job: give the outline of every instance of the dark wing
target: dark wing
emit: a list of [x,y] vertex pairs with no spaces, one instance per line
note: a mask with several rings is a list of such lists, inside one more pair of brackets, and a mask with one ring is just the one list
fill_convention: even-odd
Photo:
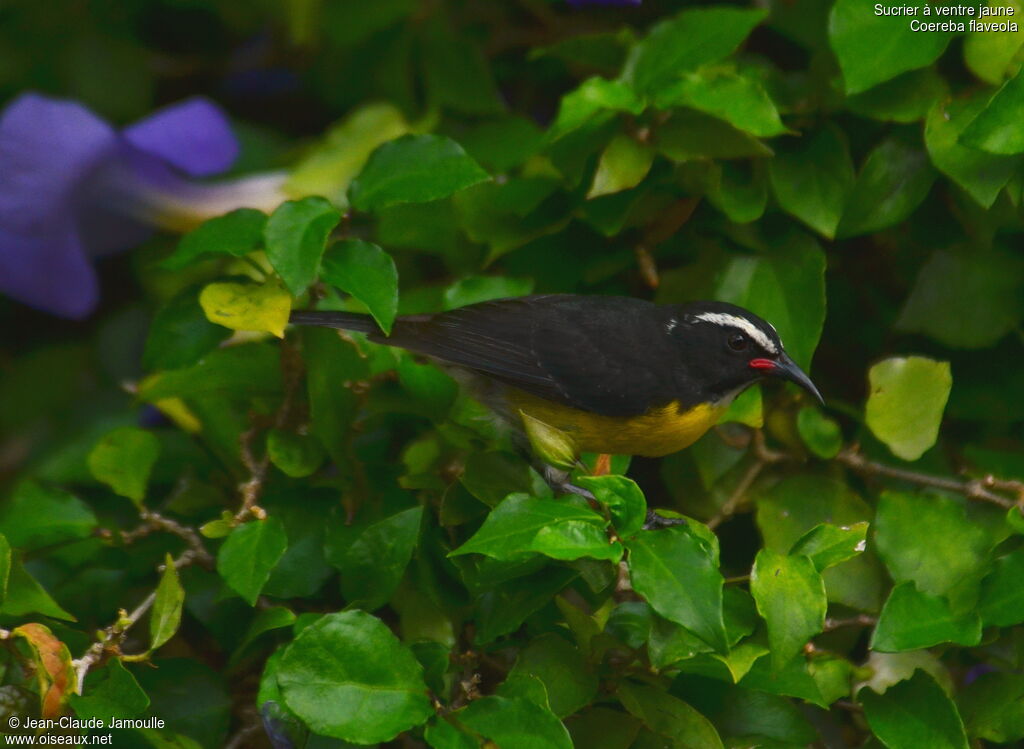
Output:
[[664,350],[667,340],[658,321],[664,316],[655,305],[639,300],[614,297],[559,295],[544,295],[484,302],[428,317],[399,319],[389,338],[375,339],[454,364],[551,401],[610,416],[632,416],[671,399],[671,359]]

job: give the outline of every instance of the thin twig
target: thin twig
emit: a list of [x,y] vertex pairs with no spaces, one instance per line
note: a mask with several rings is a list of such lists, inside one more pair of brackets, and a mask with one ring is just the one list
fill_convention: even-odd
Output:
[[[124,642],[128,632],[154,605],[156,598],[155,591],[148,594],[138,606],[129,613],[122,609],[116,621],[104,629],[102,638],[91,645],[81,658],[73,660],[72,664],[76,677],[76,693],[82,694],[86,676],[89,670],[110,655],[120,655],[120,645]],[[176,569],[181,569],[199,561],[198,556],[193,549],[188,549],[172,562]],[[164,569],[163,564],[158,569]]]
[[759,430],[752,430],[749,444],[755,460],[747,469],[728,498],[715,516],[709,519],[706,524],[710,529],[714,529],[737,513],[745,501],[750,489],[763,470],[769,465],[793,459],[789,454],[773,450],[767,447],[763,432]]
[[177,536],[182,539],[193,553],[197,562],[208,568],[212,566],[214,562],[213,558],[206,549],[198,532],[193,528],[181,524],[174,520],[154,511],[144,509],[139,512],[143,523],[134,529],[120,533],[124,544],[129,544],[156,531],[164,531]]
[[891,466],[868,459],[859,450],[856,444],[844,449],[837,454],[834,460],[856,472],[868,476],[877,476],[895,479],[922,486],[941,489],[959,493],[970,499],[988,502],[1008,510],[1015,505],[1015,501],[996,493],[992,489],[1017,493],[1016,503],[1024,504],[1024,483],[1016,481],[1005,481],[990,476],[980,479],[965,480],[935,476],[901,468]]
[[825,618],[823,632],[829,632],[846,627],[872,627],[876,625],[878,621],[877,617],[863,614],[847,618]]

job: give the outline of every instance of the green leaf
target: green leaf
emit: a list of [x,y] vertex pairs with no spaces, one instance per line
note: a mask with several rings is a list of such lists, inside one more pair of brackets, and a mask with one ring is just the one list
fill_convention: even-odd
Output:
[[724,120],[740,130],[762,137],[770,137],[787,132],[774,103],[759,81],[750,75],[727,69],[704,68],[696,72],[685,73],[657,91],[655,97],[657,107],[665,109],[677,106],[687,106]]
[[751,575],[750,588],[759,612],[766,621],[773,665],[778,670],[800,652],[811,637],[823,631],[827,600],[824,583],[813,561],[805,556],[789,556],[762,549],[757,554]]
[[864,709],[865,717],[875,735],[890,749],[919,749],[924,746],[933,749],[967,749],[968,745],[962,721],[953,703],[929,674],[919,670],[910,679],[894,685],[880,695],[868,688],[862,689],[857,697]]
[[[757,500],[757,525],[764,539],[766,549],[787,554],[801,538],[821,523],[850,526],[874,518],[874,511],[844,483],[814,475],[802,474],[783,479]],[[830,600],[863,611],[878,611],[882,603],[882,571],[877,559],[869,550],[821,573]]]
[[217,571],[229,586],[251,605],[254,605],[271,572],[286,551],[288,541],[283,525],[274,517],[251,521],[236,527],[217,553]]
[[671,117],[657,131],[656,147],[660,153],[673,161],[682,162],[707,158],[737,159],[738,158],[771,156],[772,150],[752,136],[719,119],[693,110],[681,109],[673,112]]
[[612,81],[597,76],[587,79],[577,88],[561,97],[558,115],[545,136],[548,142],[552,142],[578,129],[590,121],[599,113],[609,111],[620,111],[640,116],[645,107],[643,100],[627,85],[621,81]]
[[846,100],[846,106],[852,111],[863,116],[886,122],[912,123],[923,119],[935,103],[948,95],[948,85],[944,79],[934,68],[930,67],[905,73]]
[[297,620],[296,615],[289,609],[283,606],[273,606],[259,612],[253,619],[241,640],[232,658],[233,662],[244,649],[262,635],[273,630],[291,627]]
[[826,127],[786,148],[781,148],[769,163],[769,174],[774,194],[781,208],[829,239],[833,239],[855,179],[854,170],[845,137],[837,128]]
[[824,415],[816,406],[805,406],[797,413],[797,427],[800,437],[812,453],[823,459],[827,460],[835,457],[841,448],[843,440],[840,428],[836,421]]
[[423,510],[420,506],[403,511],[369,526],[346,548],[341,556],[331,560],[341,573],[341,589],[350,606],[372,611],[387,603],[397,589],[418,541]]
[[598,680],[578,649],[562,636],[550,633],[536,638],[520,653],[507,678],[507,682],[523,676],[537,677],[545,686],[551,711],[560,719],[574,713],[591,702],[597,692]]
[[150,699],[142,689],[133,675],[125,668],[120,659],[112,658],[104,669],[90,671],[85,684],[85,690],[82,695],[74,694],[69,695],[69,701],[78,718],[85,720],[95,718],[107,725],[112,725],[113,719],[131,719],[143,713],[150,704]]
[[979,524],[969,521],[962,501],[944,496],[884,491],[879,501],[875,523],[877,549],[896,582],[914,581],[920,591],[933,595],[949,594],[964,586],[974,590],[987,566],[992,541],[987,531]]
[[130,499],[138,506],[142,505],[151,471],[160,453],[160,443],[156,436],[150,432],[134,427],[122,427],[107,434],[94,446],[88,457],[89,470],[96,479],[109,486],[115,493]]
[[[922,14],[921,5],[915,6],[917,14],[892,17],[874,13],[875,6],[859,0],[838,0],[833,6],[829,21],[829,41],[839,60],[847,94],[855,94],[891,79],[904,72],[929,65],[940,56],[953,36],[950,32],[916,32],[910,29],[911,21],[932,22],[936,17]],[[880,6],[901,8],[906,6],[896,0],[885,0]]]
[[591,187],[587,194],[588,199],[619,192],[633,187],[640,183],[649,171],[654,157],[652,148],[625,134],[621,134],[614,137],[601,154]]
[[287,325],[292,303],[291,294],[275,282],[260,284],[222,282],[206,285],[199,296],[199,303],[210,322],[235,330],[269,332],[282,339]]
[[523,493],[539,496],[544,493],[546,485],[525,459],[507,452],[490,451],[471,453],[465,461],[463,471],[459,479],[468,492],[488,506],[493,507],[500,503],[509,493]]
[[177,270],[187,267],[199,258],[214,255],[226,255],[234,257],[242,257],[260,248],[263,242],[263,231],[268,217],[260,211],[249,208],[242,208],[220,216],[210,219],[184,236],[173,253],[160,264],[161,268],[168,270]]
[[143,355],[143,365],[149,370],[177,369],[193,365],[204,355],[216,348],[230,333],[221,326],[211,323],[207,318],[199,302],[197,289],[190,289],[173,298],[157,311],[150,325]]
[[1002,671],[982,674],[964,688],[960,695],[960,711],[970,736],[1002,744],[1024,739],[1024,675]]
[[925,152],[896,138],[889,138],[872,150],[865,161],[850,192],[836,231],[836,236],[845,238],[881,230],[906,219],[926,197],[935,178],[935,173]]
[[722,749],[723,745],[718,733],[710,721],[688,704],[656,687],[639,685],[622,681],[616,693],[619,699],[630,713],[641,720],[653,731],[672,740],[672,746],[689,747],[700,747],[704,749]]
[[140,383],[138,395],[142,401],[151,402],[172,398],[188,398],[211,394],[239,398],[255,395],[271,395],[281,392],[280,352],[277,348],[263,344],[246,344],[211,351],[193,366],[162,372],[149,376]]
[[12,493],[0,509],[0,531],[6,538],[10,545],[20,549],[33,549],[89,537],[97,526],[98,522],[91,509],[76,497],[62,490],[44,486],[32,480],[25,480],[15,485]]
[[623,78],[642,94],[650,94],[677,78],[680,74],[695,70],[703,65],[717,61],[731,54],[766,16],[765,10],[724,7],[687,9],[677,15],[654,26],[646,37],[632,48],[624,67]]
[[311,419],[311,431],[320,441],[337,464],[344,465],[349,462],[348,444],[347,439],[356,407],[356,397],[351,389],[344,387],[341,383],[358,381],[369,374],[366,362],[352,343],[340,339],[334,330],[310,327],[302,331],[304,358],[307,369],[307,386]]
[[534,749],[572,749],[573,745],[569,735],[563,724],[549,711],[523,698],[509,698],[497,696],[489,696],[471,702],[466,709],[456,714],[458,721],[501,747],[520,747]]
[[398,275],[393,259],[377,245],[360,240],[343,240],[331,248],[322,259],[321,275],[323,280],[349,294],[364,304],[385,334],[389,334],[397,312],[398,304]]
[[264,232],[267,258],[294,297],[301,295],[316,279],[328,237],[341,218],[340,211],[322,197],[308,197],[297,201],[287,201],[281,204],[268,219]]
[[267,432],[267,454],[271,462],[291,478],[301,478],[313,474],[323,462],[325,455],[320,443],[313,437],[284,431],[276,428]]
[[365,167],[350,187],[350,198],[355,209],[371,212],[396,204],[426,202],[446,197],[489,178],[486,172],[454,141],[446,137],[435,135],[407,135],[380,146],[371,156]]
[[603,476],[581,476],[574,480],[576,484],[591,491],[597,500],[608,508],[612,519],[612,523],[620,537],[626,538],[641,530],[646,519],[647,505],[643,492],[634,481],[623,476],[613,475]]
[[765,172],[756,162],[750,165],[739,163],[722,162],[713,164],[709,170],[706,195],[710,202],[734,223],[741,224],[749,223],[758,219],[762,216],[766,207],[768,194]]
[[326,615],[304,629],[286,649],[279,666],[278,680],[286,705],[316,733],[360,744],[371,744],[391,740],[401,732],[425,722],[433,713],[423,678],[423,670],[410,651],[400,643],[383,622],[364,612],[354,610]]
[[822,331],[825,315],[825,290],[824,286],[825,256],[814,239],[798,231],[779,240],[770,253],[734,256],[722,272],[714,292],[714,299],[730,302],[749,309],[774,325],[788,352],[801,367],[808,368]]
[[[1018,30],[997,31],[983,30],[973,31],[965,38],[963,47],[964,63],[977,76],[988,83],[998,85],[1002,83],[1005,75],[1009,72],[1020,48],[1024,42],[1024,30],[1018,25]],[[1019,18],[1024,12],[1024,5],[1018,0],[990,0],[982,7],[995,8],[1011,8],[1015,11],[1014,16]],[[1005,20],[1000,18],[984,18],[981,23]]]
[[952,386],[952,379],[949,363],[936,361],[922,357],[893,357],[873,365],[869,371],[869,395],[866,407],[866,423],[877,438],[886,444],[896,456],[909,461],[916,460],[935,444],[944,409]]
[[294,168],[284,189],[293,196],[324,195],[343,211],[348,207],[347,192],[352,180],[358,175],[375,149],[385,143],[408,133],[411,129],[400,110],[391,103],[370,103],[357,109],[328,130],[322,143]]
[[480,529],[451,555],[478,553],[500,560],[514,560],[527,553],[540,553],[558,559],[575,559],[586,556],[598,559],[618,560],[623,552],[619,542],[610,542],[605,531],[607,523],[600,515],[589,509],[563,500],[538,499],[524,494],[511,494],[490,513]]
[[985,97],[975,96],[967,99],[958,99],[948,103],[938,102],[929,112],[925,127],[925,143],[934,165],[963,188],[983,207],[989,208],[1017,170],[1021,162],[1021,158],[993,155],[960,143],[958,138],[967,126],[985,106]]
[[500,113],[505,108],[490,70],[490,63],[472,38],[460,29],[456,32],[436,14],[425,23],[423,62],[428,102],[433,106],[473,115]]
[[728,645],[723,616],[723,578],[718,568],[718,547],[713,535],[708,532],[695,530],[696,521],[688,521],[687,526],[654,531],[642,531],[626,543],[629,553],[629,570],[634,590],[646,599],[653,609],[666,618],[685,627],[719,652],[727,652]]
[[180,583],[178,573],[171,556],[167,554],[165,560],[165,568],[155,592],[155,598],[150,619],[150,634],[151,642],[150,649],[155,650],[168,641],[176,632],[180,624],[182,609],[186,593]]
[[985,626],[1011,626],[1024,622],[1024,586],[1019,585],[1024,573],[1024,550],[1019,549],[996,560],[992,570],[983,580],[977,609]]
[[478,628],[475,639],[478,644],[486,644],[503,635],[517,630],[525,619],[546,605],[573,580],[580,575],[578,571],[564,567],[548,567],[534,574],[506,582],[480,595],[476,602]]
[[479,749],[480,744],[479,740],[455,727],[452,723],[440,716],[436,716],[428,723],[424,733],[424,738],[428,745],[434,749]]
[[1024,115],[1024,68],[1017,75],[1005,83],[996,93],[981,112],[964,129],[961,136],[961,142],[965,145],[994,154],[1010,155],[1024,152],[1024,134],[1019,126],[1021,119]]
[[470,276],[457,281],[444,290],[443,298],[445,311],[488,300],[521,296],[529,294],[533,289],[534,283],[532,279],[500,276]]
[[908,581],[894,587],[884,606],[872,636],[870,645],[871,649],[884,652],[895,652],[921,649],[948,642],[969,646],[977,645],[981,637],[981,621],[977,613],[971,612],[955,617],[946,598],[919,592],[914,584]]
[[789,553],[793,555],[804,555],[810,558],[818,572],[822,572],[826,569],[841,563],[863,552],[866,546],[866,535],[869,523],[864,521],[847,526],[842,526],[825,523],[815,526],[796,541]]
[[971,247],[935,251],[920,270],[896,323],[898,329],[910,332],[920,332],[951,348],[974,349],[990,347],[1017,327],[1024,318],[1024,297],[1019,293],[1024,280],[1024,260],[1018,254],[997,246],[984,249]]
[[17,617],[32,613],[36,613],[68,621],[76,621],[75,617],[59,606],[49,594],[24,567],[20,559],[12,556],[6,597],[0,610],[3,614]]

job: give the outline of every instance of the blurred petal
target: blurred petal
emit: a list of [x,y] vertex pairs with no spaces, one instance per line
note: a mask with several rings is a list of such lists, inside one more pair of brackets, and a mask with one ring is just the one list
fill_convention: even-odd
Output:
[[98,297],[98,286],[95,273],[83,250],[75,228],[68,222],[62,222],[46,231],[28,235],[12,233],[0,225],[0,292],[25,304],[62,317],[79,319],[86,316],[95,308]]
[[11,102],[0,116],[0,227],[19,233],[39,232],[46,234],[55,220],[63,221],[70,210],[75,190],[85,176],[117,151],[117,135],[106,123],[77,103],[27,93]]
[[165,108],[125,129],[122,133],[129,143],[139,149],[159,157],[191,176],[206,176],[222,172],[229,167],[237,156],[239,147],[226,116],[218,106],[206,99],[195,97]]

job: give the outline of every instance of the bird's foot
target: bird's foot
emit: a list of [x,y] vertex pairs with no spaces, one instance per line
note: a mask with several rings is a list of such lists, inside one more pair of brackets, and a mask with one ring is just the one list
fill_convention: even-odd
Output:
[[657,530],[682,525],[686,525],[687,521],[683,518],[678,518],[666,517],[659,515],[654,510],[648,510],[643,528],[646,530]]
[[544,467],[543,477],[550,487],[557,493],[578,495],[591,502],[597,501],[592,492],[582,487],[577,486],[569,481],[569,473],[548,465]]

